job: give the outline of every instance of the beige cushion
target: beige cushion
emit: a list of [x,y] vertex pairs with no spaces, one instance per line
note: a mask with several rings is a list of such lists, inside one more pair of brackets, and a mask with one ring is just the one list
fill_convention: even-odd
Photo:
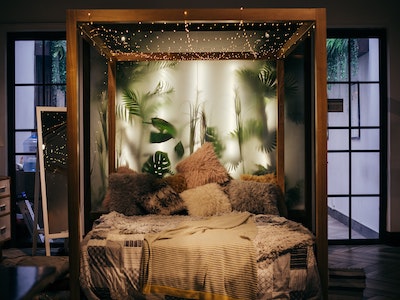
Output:
[[211,183],[194,188],[186,190],[180,194],[188,210],[189,215],[198,216],[210,216],[223,214],[232,211],[231,205],[229,200],[226,194],[225,194],[217,183]]

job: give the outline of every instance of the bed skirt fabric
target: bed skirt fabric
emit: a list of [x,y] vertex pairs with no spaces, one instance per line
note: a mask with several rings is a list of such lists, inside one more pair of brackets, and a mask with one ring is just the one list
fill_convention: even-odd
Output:
[[[93,228],[86,236],[82,242],[81,249],[81,262],[80,283],[85,296],[89,299],[178,299],[173,295],[166,295],[162,293],[145,294],[142,289],[143,279],[140,275],[143,248],[146,237],[158,236],[162,232],[178,228],[185,222],[201,221],[201,217],[183,216],[167,216],[153,215],[128,217],[112,211],[98,219]],[[253,293],[248,294],[249,299],[320,299],[320,282],[313,249],[314,237],[306,228],[299,224],[278,216],[270,215],[250,215],[257,230],[256,235],[251,240],[254,254],[252,258],[255,262],[255,281],[249,287],[253,286]],[[192,299],[219,299],[211,293],[203,293],[197,290]],[[225,264],[235,264],[240,261],[239,252],[234,256],[232,251],[226,258]],[[236,299],[228,294],[221,299]],[[243,277],[232,275],[229,280]],[[195,272],[199,272],[194,264],[191,268]],[[213,263],[212,258],[208,263]],[[218,265],[212,266],[217,269]]]

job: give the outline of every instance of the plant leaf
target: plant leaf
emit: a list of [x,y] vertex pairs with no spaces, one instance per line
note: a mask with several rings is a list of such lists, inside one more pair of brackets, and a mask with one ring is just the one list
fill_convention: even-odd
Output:
[[170,133],[154,132],[152,131],[150,134],[150,143],[161,143],[167,141],[173,137]]
[[185,150],[184,152],[184,148],[183,145],[181,141],[180,141],[175,145],[174,150],[175,152],[179,158],[183,157]]
[[170,123],[160,118],[152,118],[151,120],[152,124],[155,128],[159,130],[159,132],[165,134],[167,133],[171,135],[171,137],[175,137],[177,133],[176,128]]
[[143,164],[142,168],[142,172],[152,174],[158,177],[158,178],[162,178],[165,174],[171,173],[170,167],[171,165],[168,155],[166,152],[158,151],[153,155],[149,156],[148,160]]

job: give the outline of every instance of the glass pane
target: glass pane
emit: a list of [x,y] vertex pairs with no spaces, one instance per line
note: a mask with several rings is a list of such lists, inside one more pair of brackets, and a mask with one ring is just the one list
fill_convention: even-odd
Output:
[[37,69],[35,54],[36,45],[35,41],[15,41],[15,84],[27,84],[40,83],[40,76],[38,79],[36,76],[37,72],[36,67]]
[[349,39],[327,39],[327,64],[328,72],[327,76],[328,81],[347,81],[349,77],[348,74],[349,73],[348,68],[348,45]]
[[66,82],[66,40],[54,40],[52,41],[45,41],[45,56],[44,60],[45,78],[45,83],[58,84],[62,84]]
[[380,190],[380,184],[379,186],[380,176],[379,170],[380,162],[379,164],[380,154],[378,153],[352,153],[352,186],[351,190],[353,194],[359,194],[363,195],[370,194],[379,194]]
[[52,85],[54,86],[50,86],[46,87],[45,92],[45,105],[47,106],[64,107],[66,106],[65,87],[64,85]]
[[379,150],[380,148],[380,130],[378,129],[361,129],[359,134],[359,138],[357,139],[352,139],[351,144],[352,151],[353,150]]
[[17,86],[15,89],[15,129],[31,129],[36,128],[35,108],[39,94],[42,89],[38,87],[30,86]]
[[337,109],[328,113],[328,126],[349,126],[349,114],[348,116],[349,108],[349,103],[348,99],[349,95],[349,89],[347,84],[328,84],[328,102],[331,101],[342,103],[342,109]]
[[[305,163],[307,155],[305,151],[306,147],[306,142],[304,121],[305,95],[304,89],[300,89],[297,93],[287,93],[284,100],[285,102],[284,138],[285,162],[284,166],[285,180],[285,197],[286,203],[289,209],[306,209],[305,193],[307,189],[305,185],[307,181],[305,173],[306,167]],[[304,85],[304,74],[303,76],[305,62],[303,58],[307,56],[303,47],[298,47],[296,51],[286,58],[285,63],[285,74],[290,74],[292,79],[299,85]],[[293,86],[293,82],[289,82],[287,88],[290,90]],[[274,113],[270,113],[267,118],[273,117]],[[223,110],[220,111],[222,116]]]
[[349,148],[349,131],[346,127],[346,129],[329,129],[328,132],[328,149],[331,150],[348,150]]
[[[102,202],[107,190],[108,180],[108,131],[107,112],[108,98],[106,92],[108,88],[107,71],[107,62],[105,57],[101,55],[92,47],[90,49],[90,78],[91,90],[90,105],[90,153],[90,157],[92,164],[92,169],[90,174],[91,194],[91,207],[93,212],[102,208]],[[117,164],[120,158],[117,156]]]
[[361,126],[379,126],[380,120],[380,101],[379,88],[379,84],[360,84],[360,122]]
[[15,135],[15,145],[16,153],[35,153],[36,155],[37,145],[37,136],[36,132],[26,131],[22,131],[20,132],[16,132]]
[[16,169],[17,171],[30,172],[35,172],[36,170],[36,155],[17,155],[16,158]]
[[328,153],[328,195],[349,194],[349,153]]
[[348,223],[349,215],[349,197],[328,197],[328,239],[332,240],[337,239],[349,239],[349,221]]
[[362,39],[352,39],[351,42],[352,53],[351,58],[352,59],[351,66],[352,69],[351,74],[351,81],[379,81],[379,39],[375,38],[364,38]]
[[367,238],[374,239],[379,238],[379,214],[380,208],[379,201],[379,197],[352,197],[352,239],[360,238],[364,239]]

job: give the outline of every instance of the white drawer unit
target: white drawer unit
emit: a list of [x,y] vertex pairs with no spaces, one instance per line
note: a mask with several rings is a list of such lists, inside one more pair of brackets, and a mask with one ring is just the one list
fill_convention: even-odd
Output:
[[10,187],[10,181],[9,177],[0,176],[0,243],[11,239],[11,208]]

